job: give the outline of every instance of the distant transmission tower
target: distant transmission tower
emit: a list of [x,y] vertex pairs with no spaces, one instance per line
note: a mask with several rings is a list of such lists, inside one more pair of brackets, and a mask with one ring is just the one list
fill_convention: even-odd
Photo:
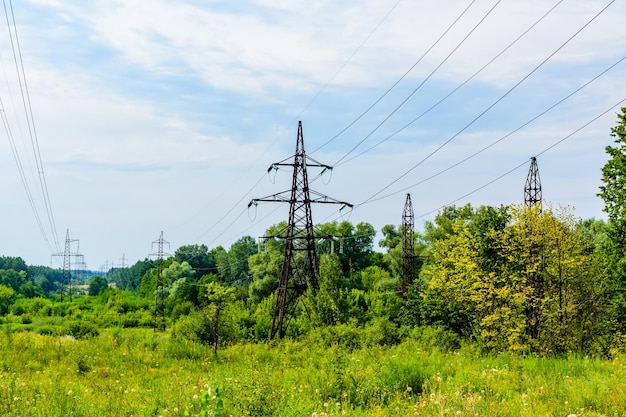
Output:
[[532,157],[531,162],[525,186],[524,193],[524,197],[525,205],[528,207],[539,205],[539,209],[541,210],[542,195],[542,191],[537,162],[536,157]]
[[415,264],[416,256],[415,251],[414,214],[410,194],[407,193],[405,204],[402,217],[402,245],[403,250],[402,263],[402,273],[401,292],[403,296],[405,296],[409,286],[412,284],[415,276]]
[[286,325],[285,321],[291,319],[296,309],[298,299],[309,287],[315,292],[319,291],[318,274],[318,266],[311,210],[311,203],[342,204],[341,210],[346,206],[352,207],[351,204],[333,199],[309,189],[307,167],[318,167],[329,171],[332,167],[318,162],[311,158],[306,156],[302,131],[302,122],[299,121],[296,150],[292,163],[285,162],[291,158],[272,164],[267,171],[276,170],[283,165],[293,167],[292,189],[266,197],[251,200],[248,206],[255,205],[259,202],[288,202],[290,206],[288,224],[286,230],[279,236],[272,236],[286,240],[286,245],[277,294],[270,335],[270,339],[283,337]]
[[72,252],[71,249],[71,244],[78,241],[78,239],[70,239],[69,234],[69,228],[66,232],[65,247],[63,253],[52,254],[53,257],[63,256],[63,260],[62,279],[60,297],[62,303],[65,292],[67,287],[70,301],[72,301],[72,282],[71,265],[72,263],[71,258],[74,257],[78,258],[84,262],[83,255],[79,254],[78,251]]
[[[543,250],[539,242],[533,241],[529,249],[529,263],[530,267],[527,276],[527,299],[525,312],[527,324],[527,334],[534,340],[539,339],[540,329],[540,324],[542,321],[541,304],[544,297],[545,289],[545,284],[542,272],[544,265],[543,254]],[[532,157],[525,188],[525,205],[528,207],[538,206],[538,213],[541,213],[542,207],[542,190],[536,157]]]
[[157,272],[155,292],[154,326],[154,330],[165,330],[166,325],[165,316],[165,308],[164,285],[162,274],[162,263],[165,255],[170,255],[164,252],[164,246],[167,245],[169,249],[169,242],[163,239],[163,232],[162,230],[159,239],[152,242],[153,247],[157,245],[157,252],[149,255],[152,256],[156,256],[157,266]]

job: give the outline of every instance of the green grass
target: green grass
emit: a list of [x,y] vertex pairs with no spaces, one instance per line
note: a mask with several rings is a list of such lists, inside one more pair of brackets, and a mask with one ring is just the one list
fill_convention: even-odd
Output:
[[[99,336],[77,340],[64,336],[39,335],[33,332],[0,332],[0,416],[173,416],[196,415],[212,410],[223,416],[438,416],[626,416],[626,364],[620,355],[610,361],[577,357],[553,358],[520,357],[508,354],[484,357],[469,345],[456,352],[444,353],[409,340],[393,347],[371,347],[352,351],[340,346],[318,346],[306,341],[285,341],[275,346],[263,344],[240,344],[221,350],[217,359],[209,347],[169,339],[167,334],[145,329],[103,329]],[[222,389],[223,410],[217,407],[216,388]],[[202,405],[203,395],[210,387],[211,393]]]

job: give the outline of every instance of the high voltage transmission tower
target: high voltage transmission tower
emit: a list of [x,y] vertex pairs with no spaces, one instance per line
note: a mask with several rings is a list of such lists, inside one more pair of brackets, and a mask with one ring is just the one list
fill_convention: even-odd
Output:
[[401,292],[403,296],[405,296],[409,286],[412,284],[415,276],[415,259],[416,261],[415,246],[414,218],[413,208],[410,195],[411,194],[407,193],[405,204],[402,217],[402,247],[403,251],[402,260],[402,273]]
[[[533,240],[529,249],[529,262],[530,266],[527,276],[527,282],[528,292],[526,309],[527,331],[530,337],[535,340],[538,339],[540,330],[539,325],[541,318],[541,301],[544,297],[545,284],[542,272],[544,265],[544,259],[541,244]],[[532,157],[526,182],[524,195],[526,207],[537,207],[539,215],[542,210],[542,190],[536,157]]]
[[155,256],[157,263],[157,274],[155,286],[155,298],[154,321],[154,330],[165,330],[165,309],[164,284],[162,276],[162,264],[164,256],[169,256],[169,254],[164,252],[164,246],[167,245],[169,249],[169,242],[164,240],[163,235],[163,231],[161,231],[159,239],[152,242],[152,247],[157,246],[157,252],[149,255],[150,256]]
[[311,203],[342,204],[341,210],[346,206],[353,207],[350,203],[339,201],[309,189],[307,167],[319,167],[324,171],[333,169],[328,165],[322,164],[307,156],[305,152],[301,121],[299,121],[295,155],[292,162],[287,162],[290,158],[273,164],[268,168],[268,172],[278,169],[282,166],[293,167],[292,189],[265,197],[251,200],[248,206],[256,205],[260,202],[288,202],[290,206],[287,228],[280,235],[271,237],[285,239],[286,245],[277,294],[270,335],[270,339],[283,337],[286,325],[293,315],[297,305],[298,298],[310,287],[315,294],[319,289],[318,277],[318,263],[315,243],[316,237],[314,233],[311,209]]
[[529,207],[539,205],[539,210],[541,210],[542,195],[542,191],[537,162],[536,157],[532,157],[531,162],[525,186],[524,193],[524,201],[526,206]]
[[72,257],[77,258],[77,264],[84,265],[84,259],[83,255],[78,253],[78,249],[74,252],[71,251],[71,247],[72,243],[80,241],[77,239],[70,239],[69,234],[69,229],[67,229],[65,243],[64,252],[52,254],[53,257],[63,256],[63,263],[61,287],[60,297],[62,302],[67,287],[70,301],[72,300],[72,275],[71,273]]

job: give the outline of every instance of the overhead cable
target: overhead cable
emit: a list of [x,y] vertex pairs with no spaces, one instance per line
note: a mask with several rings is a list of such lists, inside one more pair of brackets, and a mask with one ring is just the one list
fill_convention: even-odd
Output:
[[612,0],[563,43],[553,52],[501,96],[451,137],[430,153],[394,180],[375,193],[359,205],[361,205],[369,202],[406,176],[443,148],[471,126],[506,97],[547,62],[562,49],[579,34],[607,9],[611,5],[616,1]]
[[489,66],[525,36],[563,2],[565,0],[560,0],[514,40],[510,43],[495,56],[449,93],[408,123],[390,135],[349,159],[345,159],[352,151],[352,150],[342,157],[343,162],[336,165],[343,165],[359,157],[380,145],[398,134],[412,125],[424,116],[429,113],[455,93]]

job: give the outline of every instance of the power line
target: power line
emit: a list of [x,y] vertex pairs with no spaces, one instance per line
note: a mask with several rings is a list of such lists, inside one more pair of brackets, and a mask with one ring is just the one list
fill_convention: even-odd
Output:
[[460,130],[425,157],[390,183],[381,189],[357,206],[365,204],[372,201],[376,197],[399,181],[443,148],[471,126],[506,97],[547,62],[588,26],[610,6],[616,0],[612,0],[563,43],[553,52],[501,96],[468,123]]
[[17,147],[16,147],[14,138],[4,109],[4,105],[0,97],[0,114],[6,134],[10,144],[13,157],[17,167],[22,184],[27,196],[28,201],[43,239],[51,253],[54,251],[48,238],[36,205],[26,177],[24,171]]
[[359,146],[372,135],[396,113],[400,108],[404,106],[413,95],[433,76],[462,45],[484,21],[500,3],[502,0],[498,0],[481,19],[442,61],[402,102],[371,131],[345,155],[337,161],[334,165],[338,165],[342,160]]
[[344,161],[335,165],[343,165],[359,157],[375,148],[403,131],[429,113],[454,94],[500,57],[531,31],[535,27],[560,5],[565,0],[560,0],[555,4],[551,8],[529,27],[484,65],[449,93],[426,110],[396,131],[375,144],[349,159],[344,160],[352,151],[348,152],[342,159]]
[[[527,165],[528,161],[526,159],[525,161],[516,166],[485,184],[438,208],[430,211],[417,217],[417,219],[422,218],[435,213],[445,208],[454,204],[500,180],[515,171]],[[626,99],[624,98],[588,122],[578,128],[566,136],[551,145],[535,155],[540,156],[549,151],[593,123],[600,118],[608,113],[615,108],[621,105]]]
[[375,199],[370,200],[370,202],[381,200],[406,191],[416,186],[424,183],[437,177],[442,174],[447,172],[487,150],[521,130],[570,98],[595,81],[626,59],[626,56],[620,59],[609,67],[566,96],[515,129],[456,163],[440,171],[411,185],[394,192],[379,197]]
[[[59,250],[60,246],[53,213],[42,161],[40,149],[34,119],[22,56],[14,13],[11,0],[9,0],[11,19],[9,19],[9,14],[7,8],[6,1],[3,1],[6,21],[17,75],[20,87],[21,95],[35,162],[38,173],[38,178],[52,236],[54,241],[55,247]],[[13,25],[13,32],[11,28],[11,21]]]
[[345,127],[332,137],[311,152],[314,153],[318,151],[333,141],[351,127],[363,117],[385,97],[416,67],[458,22],[475,2],[477,0],[473,0],[447,28],[439,37],[420,57],[403,75],[376,100],[364,111]]

